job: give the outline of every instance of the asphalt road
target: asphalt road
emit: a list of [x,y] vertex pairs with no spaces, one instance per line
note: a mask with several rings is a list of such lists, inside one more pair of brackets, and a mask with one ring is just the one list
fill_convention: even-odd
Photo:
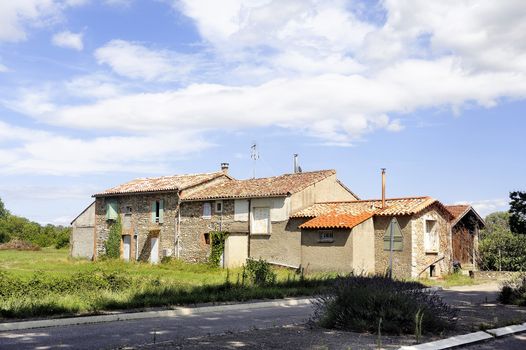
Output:
[[514,335],[505,337],[499,339],[462,348],[462,349],[471,350],[522,350],[526,349],[526,333],[522,333]]
[[300,305],[298,306],[278,306],[266,308],[217,312],[188,316],[164,318],[157,318],[71,326],[0,332],[0,349],[4,350],[41,349],[113,349],[128,346],[134,346],[170,340],[180,340],[192,337],[250,330],[255,328],[261,329],[305,322],[310,316],[312,312],[312,305]]

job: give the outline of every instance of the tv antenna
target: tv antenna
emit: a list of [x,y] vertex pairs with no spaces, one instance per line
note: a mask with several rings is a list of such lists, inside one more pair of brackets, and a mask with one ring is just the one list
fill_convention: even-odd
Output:
[[254,141],[251,147],[251,158],[253,161],[253,178],[257,177],[256,176],[256,163],[259,158],[259,154],[257,149],[257,145]]

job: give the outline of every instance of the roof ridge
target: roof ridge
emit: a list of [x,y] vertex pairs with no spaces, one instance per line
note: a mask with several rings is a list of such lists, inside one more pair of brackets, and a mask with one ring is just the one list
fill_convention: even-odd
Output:
[[204,175],[223,174],[223,172],[221,171],[217,171],[215,172],[193,173],[182,174],[168,175],[159,176],[153,177],[142,177],[131,180],[129,182],[137,180],[147,180],[164,178],[169,177],[176,177],[189,176]]
[[269,179],[273,179],[288,176],[297,176],[311,174],[315,173],[330,172],[336,173],[336,169],[321,169],[323,170],[310,171],[306,172],[292,173],[284,173],[284,174],[265,177],[252,178],[248,179],[236,179],[236,181],[252,181]]
[[[361,200],[341,201],[333,201],[317,202],[313,204],[317,204],[346,203],[352,203],[380,201],[381,203],[382,199],[359,199]],[[416,199],[434,199],[433,197],[429,196],[411,196],[407,197],[403,197],[387,198],[385,199],[386,201],[393,200]]]

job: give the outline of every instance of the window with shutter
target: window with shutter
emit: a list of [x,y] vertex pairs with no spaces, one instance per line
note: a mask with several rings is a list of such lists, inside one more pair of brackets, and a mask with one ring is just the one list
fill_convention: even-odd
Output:
[[152,218],[152,222],[157,223],[163,223],[164,218],[164,200],[157,200],[153,202],[152,203],[151,210]]
[[203,204],[203,211],[202,218],[206,219],[210,219],[211,217],[211,203],[207,202],[206,202],[204,203]]
[[385,232],[383,240],[384,246],[384,251],[390,251],[391,245],[391,224],[393,227],[393,251],[403,251],[403,238],[401,230],[397,220],[393,219],[390,224],[387,228]]
[[266,207],[253,207],[253,221],[251,227],[251,233],[256,234],[270,234],[270,208]]
[[115,201],[108,201],[106,205],[106,219],[109,220],[117,220],[118,216],[118,203]]
[[437,253],[439,248],[439,240],[436,220],[425,220],[425,231],[424,240],[425,252],[432,253]]

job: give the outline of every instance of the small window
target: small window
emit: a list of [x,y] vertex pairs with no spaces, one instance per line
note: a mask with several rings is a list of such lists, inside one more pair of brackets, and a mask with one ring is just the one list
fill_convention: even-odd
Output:
[[209,245],[210,243],[210,234],[208,233],[204,233],[204,236],[203,234],[204,238],[205,244]]
[[125,210],[125,214],[130,215],[132,214],[132,207],[130,206],[126,206]]
[[330,243],[334,242],[334,240],[333,231],[319,231],[319,242],[324,243]]
[[210,219],[211,217],[211,203],[207,202],[206,202],[204,203],[203,204],[203,211],[202,218],[206,219]]
[[151,211],[152,217],[152,222],[157,223],[163,223],[164,213],[164,201],[162,200],[157,200],[153,202],[152,203]]
[[217,213],[221,213],[223,209],[223,202],[221,201],[216,201],[215,204],[215,212]]

